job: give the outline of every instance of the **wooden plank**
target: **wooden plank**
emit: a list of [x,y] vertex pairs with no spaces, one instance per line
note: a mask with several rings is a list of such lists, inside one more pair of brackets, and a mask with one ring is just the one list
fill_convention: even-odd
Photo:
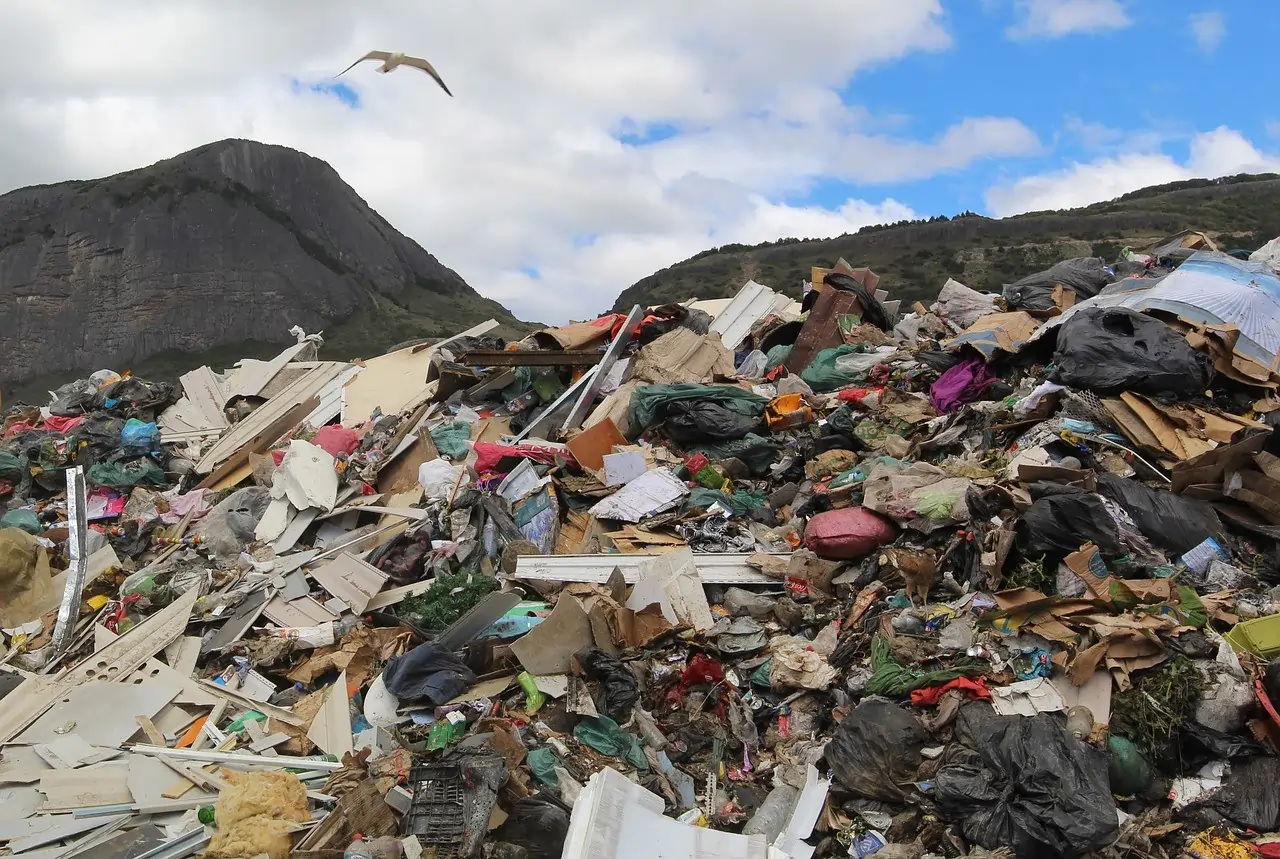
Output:
[[158,730],[149,717],[141,715],[139,715],[134,718],[150,742],[156,745],[167,745],[167,741],[164,735]]
[[322,362],[276,396],[270,399],[247,417],[230,428],[202,458],[196,467],[197,473],[208,474],[233,455],[245,451],[247,445],[264,433],[265,429],[304,402],[313,403],[310,407],[302,411],[272,438],[262,442],[268,445],[294,425],[298,424],[319,405],[319,391],[330,381],[346,369],[348,365],[336,362]]
[[229,438],[235,430],[247,424],[261,428],[234,452],[228,454],[221,461],[213,451],[206,455],[197,466],[197,472],[206,467],[212,467],[214,463],[221,462],[196,488],[209,488],[219,483],[229,475],[247,469],[246,476],[253,471],[248,462],[250,453],[263,454],[277,440],[300,423],[303,418],[318,404],[318,399],[313,396],[308,399],[294,404],[278,416],[258,421],[253,420],[267,405],[237,425],[224,439]]
[[365,611],[368,612],[381,610],[398,603],[407,598],[425,593],[434,583],[434,579],[429,579],[380,592],[370,600],[366,606]]

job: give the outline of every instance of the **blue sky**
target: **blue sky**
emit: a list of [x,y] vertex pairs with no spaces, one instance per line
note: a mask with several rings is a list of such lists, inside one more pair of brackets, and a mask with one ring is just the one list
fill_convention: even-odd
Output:
[[[1280,80],[1280,53],[1265,46],[1280,38],[1280,9],[1265,0],[1234,0],[1216,5],[1180,0],[1135,0],[1120,5],[1129,26],[1088,28],[1060,35],[1017,36],[1008,32],[1020,16],[1010,3],[949,3],[946,24],[954,40],[952,49],[934,53],[920,53],[859,73],[840,94],[845,103],[863,106],[875,114],[903,114],[903,133],[930,138],[968,115],[1014,116],[1035,131],[1044,145],[1043,153],[1007,160],[978,161],[965,170],[920,181],[876,186],[876,190],[930,215],[985,210],[984,191],[999,179],[1046,171],[1115,151],[1139,136],[1159,137],[1157,148],[1184,162],[1192,134],[1226,125],[1255,141],[1264,141],[1280,110],[1266,103],[1267,83]],[[867,189],[825,181],[806,196],[790,201],[831,205]],[[1197,42],[1192,21],[1205,14],[1219,16],[1224,34],[1219,44]]]

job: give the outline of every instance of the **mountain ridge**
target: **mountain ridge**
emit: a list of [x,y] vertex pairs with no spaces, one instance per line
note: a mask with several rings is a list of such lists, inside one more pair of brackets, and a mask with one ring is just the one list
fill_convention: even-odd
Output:
[[997,220],[972,213],[862,228],[859,232],[825,239],[782,239],[751,246],[733,245],[712,248],[643,278],[621,293],[612,308],[624,312],[636,303],[651,305],[694,298],[709,299],[733,296],[746,280],[752,279],[797,297],[811,266],[829,267],[841,256],[855,266],[868,266],[881,276],[880,284],[895,300],[931,302],[948,276],[974,288],[997,292],[1004,285],[1070,256],[1101,255],[1111,258],[1126,244],[1137,245],[1187,229],[1201,229],[1226,242],[1227,248],[1256,248],[1280,232],[1280,174],[1244,174],[1215,180],[1195,179],[1143,188],[1112,200],[1074,209],[1039,211]]
[[245,356],[291,342],[290,326],[326,331],[326,356],[346,358],[368,357],[407,339],[451,334],[491,317],[517,330],[521,324],[500,304],[484,297],[412,239],[398,232],[323,160],[289,148],[239,138],[213,142],[156,163],[103,178],[27,186],[0,195],[0,352],[7,357],[0,378],[5,387],[108,367],[124,370],[167,355],[184,364],[201,363],[200,355],[243,347]]

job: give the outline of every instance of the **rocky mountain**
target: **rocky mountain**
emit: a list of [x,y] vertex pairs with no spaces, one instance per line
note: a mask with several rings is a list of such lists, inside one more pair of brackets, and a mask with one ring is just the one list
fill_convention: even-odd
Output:
[[785,239],[755,246],[733,245],[713,248],[641,280],[621,293],[613,308],[623,312],[637,303],[650,305],[696,297],[706,299],[732,296],[748,278],[799,297],[801,282],[809,276],[811,266],[830,266],[841,256],[856,266],[869,266],[881,276],[880,285],[896,299],[932,301],[948,276],[976,289],[998,292],[1003,285],[1071,256],[1097,255],[1112,259],[1124,245],[1137,247],[1187,228],[1208,232],[1225,249],[1254,249],[1280,233],[1280,175],[1266,174],[1181,182],[1138,190],[1112,201],[1072,210],[1033,213],[997,220],[972,214],[864,228],[855,234],[820,240]]
[[101,179],[22,188],[0,196],[0,382],[8,389],[18,383],[69,376],[106,367],[123,370],[169,358],[175,370],[206,362],[211,354],[234,358],[278,351],[278,344],[292,342],[287,329],[324,330],[326,358],[370,356],[402,340],[454,333],[489,317],[516,324],[513,316],[496,302],[483,298],[458,275],[382,218],[325,162],[295,150],[244,140],[223,140],[147,167]]

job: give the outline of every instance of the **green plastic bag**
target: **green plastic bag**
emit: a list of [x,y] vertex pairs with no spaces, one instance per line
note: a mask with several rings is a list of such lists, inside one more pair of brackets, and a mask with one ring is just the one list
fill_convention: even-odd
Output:
[[470,451],[469,444],[471,432],[471,425],[461,421],[452,421],[430,430],[430,435],[440,455],[454,461],[465,459]]
[[767,364],[767,369],[772,370],[786,362],[790,355],[793,349],[792,345],[783,344],[772,347],[766,354]]
[[574,729],[574,738],[603,754],[621,758],[639,770],[646,771],[650,769],[639,740],[636,736],[622,731],[617,723],[607,716],[583,718]]
[[108,462],[95,464],[88,471],[88,480],[91,485],[108,487],[119,490],[144,485],[163,487],[167,484],[165,473],[158,464],[147,457],[125,462]]
[[820,351],[801,373],[801,377],[814,391],[819,393],[834,391],[842,387],[854,384],[862,380],[861,374],[843,372],[836,368],[836,360],[844,355],[859,352],[859,347],[848,345]]
[[563,762],[550,748],[542,747],[528,751],[526,762],[534,776],[539,782],[550,787],[558,788],[558,777],[553,770],[557,767],[562,766]]
[[693,400],[716,403],[733,412],[758,420],[763,418],[768,399],[735,386],[725,385],[678,384],[674,385],[647,385],[636,388],[629,403],[627,421],[630,434],[634,438],[650,428],[666,420],[667,412],[671,405],[682,401]]
[[44,530],[34,512],[24,509],[14,509],[6,512],[0,519],[0,528],[18,528],[30,534],[35,535],[39,534]]

